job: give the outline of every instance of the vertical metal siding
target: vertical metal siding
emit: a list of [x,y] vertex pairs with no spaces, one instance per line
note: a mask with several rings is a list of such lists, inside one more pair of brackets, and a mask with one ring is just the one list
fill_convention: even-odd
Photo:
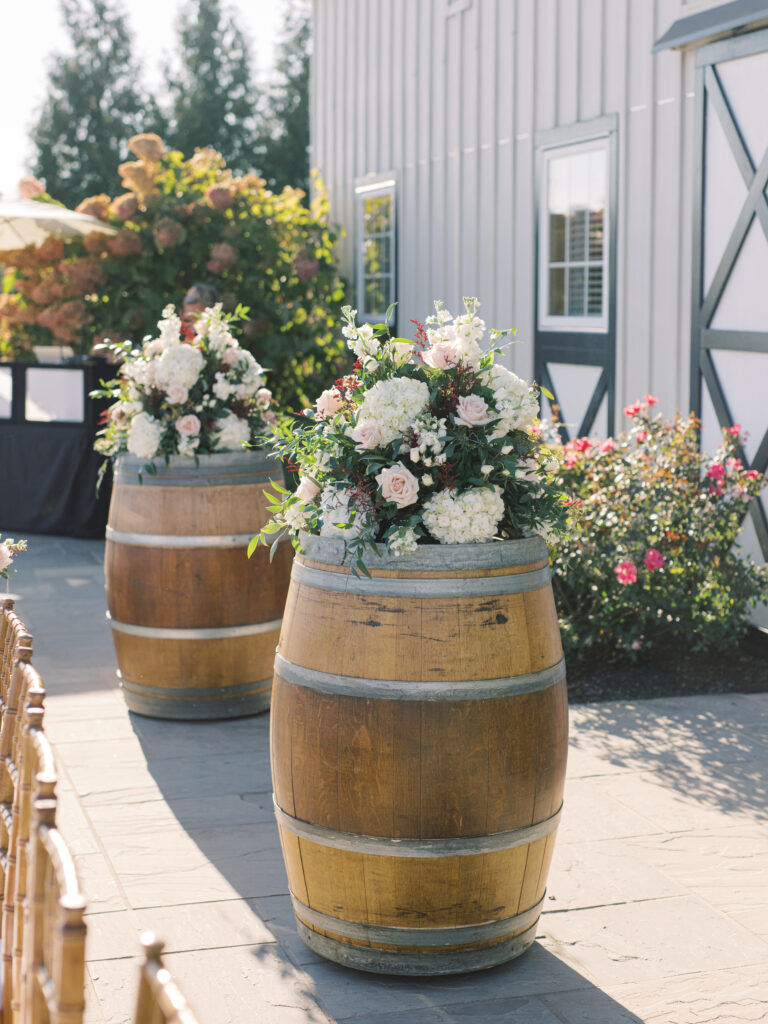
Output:
[[314,0],[315,52],[312,68],[312,159],[329,188],[333,216],[348,232],[340,248],[344,272],[352,277],[354,262],[354,182],[365,174],[395,171],[398,177],[398,325],[405,334],[411,318],[423,317],[438,296],[456,310],[463,294],[478,293],[486,321],[494,327],[516,325],[523,343],[512,348],[509,362],[520,374],[533,372],[535,242],[535,133],[610,113],[619,114],[619,176],[617,278],[617,406],[651,390],[659,392],[665,412],[688,406],[688,349],[692,166],[692,54],[674,51],[651,57],[651,44],[684,9],[683,0],[474,0],[466,10],[446,18],[445,0]]

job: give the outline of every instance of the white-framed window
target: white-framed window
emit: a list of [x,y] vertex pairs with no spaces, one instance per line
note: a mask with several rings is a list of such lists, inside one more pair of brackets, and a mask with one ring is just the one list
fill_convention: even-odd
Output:
[[608,329],[609,259],[609,213],[608,190],[609,168],[609,138],[601,137],[575,144],[555,146],[543,151],[539,220],[539,329],[556,331],[588,330],[604,332]]
[[385,323],[387,310],[396,299],[396,183],[393,178],[358,185],[355,189],[358,246],[357,251],[356,284],[358,319],[362,322]]

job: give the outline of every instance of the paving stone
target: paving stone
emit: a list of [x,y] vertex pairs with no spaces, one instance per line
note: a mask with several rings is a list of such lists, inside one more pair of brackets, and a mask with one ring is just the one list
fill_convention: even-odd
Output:
[[607,780],[600,778],[567,780],[564,798],[563,814],[558,830],[557,844],[562,844],[621,838],[658,833],[661,829],[645,815],[645,806],[641,814],[612,798],[606,790]]
[[277,941],[271,930],[254,911],[251,904],[244,900],[233,899],[226,901],[157,907],[88,916],[88,959],[119,959],[133,956],[140,952],[140,935],[148,930],[163,938],[165,953],[261,944]]
[[171,806],[159,794],[155,800],[123,805],[98,804],[87,807],[89,818],[98,835],[104,838],[129,834],[154,836],[158,830],[172,829],[191,830],[262,823],[276,828],[272,792],[225,794],[214,796],[175,798]]
[[618,905],[546,915],[541,925],[553,942],[552,948],[556,953],[566,946],[600,984],[649,980],[729,967],[768,964],[768,945],[692,896]]
[[545,913],[570,909],[584,908],[687,894],[687,890],[678,882],[672,880],[654,864],[643,858],[643,851],[638,851],[635,839],[582,843],[560,843],[556,845],[547,885],[547,896],[544,906]]
[[653,983],[643,982],[611,988],[611,993],[618,1002],[632,1006],[645,1024],[764,1024],[768,1019],[768,967],[763,964],[744,968],[713,970],[660,980]]
[[171,905],[197,901],[202,902],[287,893],[287,884],[276,827],[270,823],[222,828],[164,831],[139,835],[133,833],[103,837],[104,847],[133,908]]
[[340,1019],[340,1024],[455,1024],[466,1024],[469,1020],[475,1024],[482,1022],[503,1021],[503,1024],[562,1024],[562,1018],[555,1016],[538,997],[517,999],[488,1000],[446,1007],[432,1007],[425,1009],[392,1013],[377,1013]]
[[87,910],[88,914],[121,910],[127,907],[122,891],[110,864],[101,853],[73,854],[75,866],[79,880],[87,901]]

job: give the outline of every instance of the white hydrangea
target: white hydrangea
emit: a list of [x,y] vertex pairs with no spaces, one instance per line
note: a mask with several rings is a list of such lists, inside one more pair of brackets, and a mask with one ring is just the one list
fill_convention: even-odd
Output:
[[320,532],[320,536],[333,536],[347,538],[353,538],[360,533],[364,525],[363,517],[357,513],[351,527],[345,528],[334,524],[348,522],[353,513],[350,507],[351,494],[350,489],[328,486],[321,492],[320,501],[322,524]]
[[198,380],[204,365],[204,357],[201,350],[192,345],[179,343],[167,347],[157,361],[154,377],[156,386],[165,391],[173,384],[180,384],[188,389],[192,388]]
[[358,416],[358,421],[371,420],[378,424],[381,432],[381,445],[389,443],[406,432],[425,408],[429,400],[429,388],[425,382],[403,377],[397,377],[378,382],[364,394]]
[[163,430],[162,424],[145,412],[141,412],[133,418],[128,431],[127,446],[129,452],[141,458],[148,459],[154,457],[158,449]]
[[241,449],[244,443],[250,441],[250,428],[247,421],[228,411],[224,417],[218,419],[214,431],[214,446],[217,451],[237,450]]
[[440,491],[425,504],[422,516],[424,524],[435,539],[442,543],[476,543],[490,541],[496,536],[498,527],[504,513],[504,506],[501,487],[495,486],[491,488],[471,488],[460,494],[447,490]]
[[407,527],[402,527],[388,538],[388,549],[390,553],[397,557],[416,551],[418,546],[418,539],[414,529]]
[[506,368],[498,364],[494,364],[483,370],[480,376],[481,382],[494,391],[494,403],[500,417],[490,438],[499,438],[513,431],[527,428],[538,414],[538,401],[535,393],[528,383]]

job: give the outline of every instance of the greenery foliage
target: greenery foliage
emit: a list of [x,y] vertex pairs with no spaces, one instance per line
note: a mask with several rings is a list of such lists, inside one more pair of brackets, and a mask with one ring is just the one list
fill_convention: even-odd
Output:
[[48,192],[66,205],[73,206],[85,195],[114,190],[120,182],[115,167],[125,155],[125,138],[138,131],[155,131],[162,126],[162,119],[154,100],[139,86],[139,70],[134,58],[123,5],[116,0],[61,0],[60,8],[71,41],[72,53],[52,57],[46,99],[31,135],[35,153],[33,173],[44,180]]
[[19,355],[34,344],[63,343],[87,353],[95,341],[142,338],[169,304],[178,305],[188,286],[203,279],[215,283],[226,313],[241,303],[250,311],[243,327],[243,345],[269,370],[272,389],[283,408],[305,406],[329,375],[338,376],[343,345],[334,339],[331,312],[343,299],[343,285],[337,273],[333,250],[335,235],[327,220],[328,204],[320,183],[310,209],[303,203],[304,193],[289,187],[274,195],[257,175],[234,176],[216,150],[203,149],[187,159],[177,150],[166,151],[157,135],[138,135],[128,143],[136,159],[119,165],[125,193],[113,199],[104,193],[83,201],[77,209],[98,217],[118,229],[113,238],[96,232],[72,241],[50,237],[42,244],[3,254],[6,270],[0,304],[0,355]]
[[699,421],[693,415],[668,421],[650,413],[656,398],[650,396],[624,410],[631,420],[629,432],[601,443],[585,437],[566,443],[560,484],[578,499],[577,525],[572,534],[553,548],[554,585],[565,649],[573,659],[637,659],[673,643],[680,650],[706,651],[731,647],[746,633],[748,608],[768,599],[768,575],[766,568],[740,556],[734,548],[748,504],[764,485],[759,473],[745,469],[740,456],[742,439],[738,424],[724,432],[723,443],[711,458],[700,451]]

